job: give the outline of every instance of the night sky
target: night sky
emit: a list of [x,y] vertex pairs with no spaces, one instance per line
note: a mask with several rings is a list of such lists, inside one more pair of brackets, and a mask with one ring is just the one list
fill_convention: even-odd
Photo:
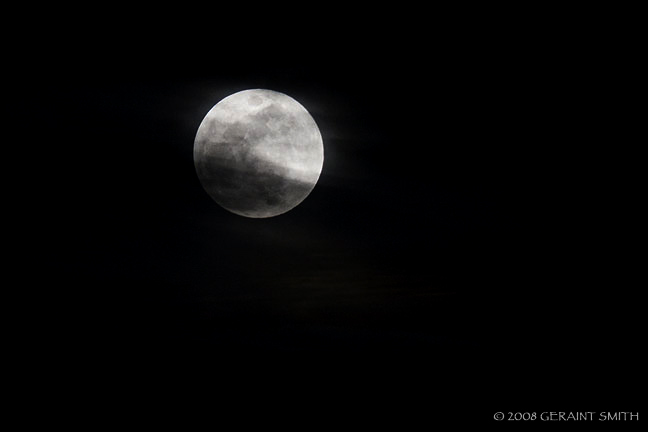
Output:
[[[45,142],[43,180],[33,197],[45,218],[41,239],[42,271],[51,308],[54,341],[47,351],[68,368],[88,377],[87,389],[96,391],[116,382],[122,399],[139,401],[132,393],[159,394],[178,385],[194,397],[201,392],[224,395],[228,405],[208,408],[248,412],[255,403],[270,407],[286,404],[322,413],[353,412],[369,416],[416,417],[433,425],[442,416],[491,422],[495,411],[559,409],[604,383],[614,383],[618,402],[627,390],[636,364],[639,308],[623,280],[622,261],[600,255],[608,240],[599,223],[580,211],[597,190],[585,146],[606,134],[582,108],[598,100],[583,66],[583,50],[553,49],[546,39],[452,33],[447,38],[433,37],[358,37],[273,49],[254,48],[246,38],[234,52],[187,46],[170,36],[155,44],[142,33],[135,40],[106,38],[88,48],[66,45],[74,36],[67,37],[37,63],[51,68],[47,79],[39,79],[39,68],[32,68],[22,88],[26,128],[37,126]],[[303,203],[284,215],[267,219],[246,219],[222,209],[203,191],[193,166],[193,142],[200,122],[214,104],[236,91],[261,87],[285,93],[300,102],[317,122],[324,141],[324,167],[315,189]],[[577,392],[572,400],[564,385]]]

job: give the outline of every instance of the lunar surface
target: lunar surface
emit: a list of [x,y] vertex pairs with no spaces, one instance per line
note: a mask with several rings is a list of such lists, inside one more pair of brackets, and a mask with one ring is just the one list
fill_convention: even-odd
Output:
[[242,91],[231,95],[218,102],[208,113],[199,127],[194,144],[194,161],[197,174],[206,192],[222,207],[238,215],[254,218],[265,218],[280,215],[299,205],[311,193],[319,178],[323,164],[323,141],[315,121],[303,106],[287,95],[269,90],[255,89]]

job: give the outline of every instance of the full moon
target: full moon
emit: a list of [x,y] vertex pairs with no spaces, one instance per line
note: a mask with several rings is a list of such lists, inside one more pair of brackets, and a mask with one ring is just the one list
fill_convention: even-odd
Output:
[[205,191],[223,208],[238,215],[254,218],[267,218],[285,213],[297,206],[311,193],[319,178],[323,164],[323,141],[319,130],[314,120],[306,109],[294,99],[280,92],[255,88],[235,93],[221,100],[206,115],[198,129],[194,144],[194,163],[198,177]]

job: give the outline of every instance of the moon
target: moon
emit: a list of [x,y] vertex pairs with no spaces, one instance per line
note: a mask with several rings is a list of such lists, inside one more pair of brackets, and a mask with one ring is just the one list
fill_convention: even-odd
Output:
[[194,143],[194,165],[201,184],[210,197],[225,209],[238,215],[253,218],[267,218],[286,213],[301,203],[314,189],[322,170],[324,157],[322,137],[316,123],[307,110],[290,96],[272,90],[252,89],[235,93],[221,100],[209,111],[199,126]]

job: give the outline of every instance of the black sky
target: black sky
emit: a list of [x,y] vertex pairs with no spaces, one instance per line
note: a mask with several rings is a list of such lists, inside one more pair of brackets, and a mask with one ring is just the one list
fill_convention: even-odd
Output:
[[[452,407],[473,402],[474,412],[507,411],[514,396],[549,394],[571,380],[581,390],[616,376],[621,389],[631,377],[614,374],[637,363],[638,308],[624,280],[621,260],[600,254],[609,239],[581,209],[600,186],[584,149],[608,132],[589,111],[604,95],[595,91],[586,49],[532,34],[517,38],[505,32],[424,31],[417,25],[414,34],[394,32],[367,33],[317,43],[252,43],[258,39],[240,39],[232,53],[213,46],[189,48],[185,38],[108,37],[72,49],[64,37],[57,51],[48,46],[20,82],[24,128],[36,128],[44,146],[40,181],[33,197],[45,220],[38,254],[50,323],[63,324],[48,352],[85,358],[78,369],[129,384],[141,378],[146,388],[166,388],[174,379],[215,375],[228,391],[288,388],[319,406],[333,400],[371,409],[390,407],[425,417],[441,381],[463,394]],[[207,110],[230,93],[251,88],[266,88],[289,94],[309,110],[323,135],[325,158],[321,179],[309,197],[290,213],[266,220],[246,219],[222,210],[203,190],[195,174],[192,157],[194,135]]]

